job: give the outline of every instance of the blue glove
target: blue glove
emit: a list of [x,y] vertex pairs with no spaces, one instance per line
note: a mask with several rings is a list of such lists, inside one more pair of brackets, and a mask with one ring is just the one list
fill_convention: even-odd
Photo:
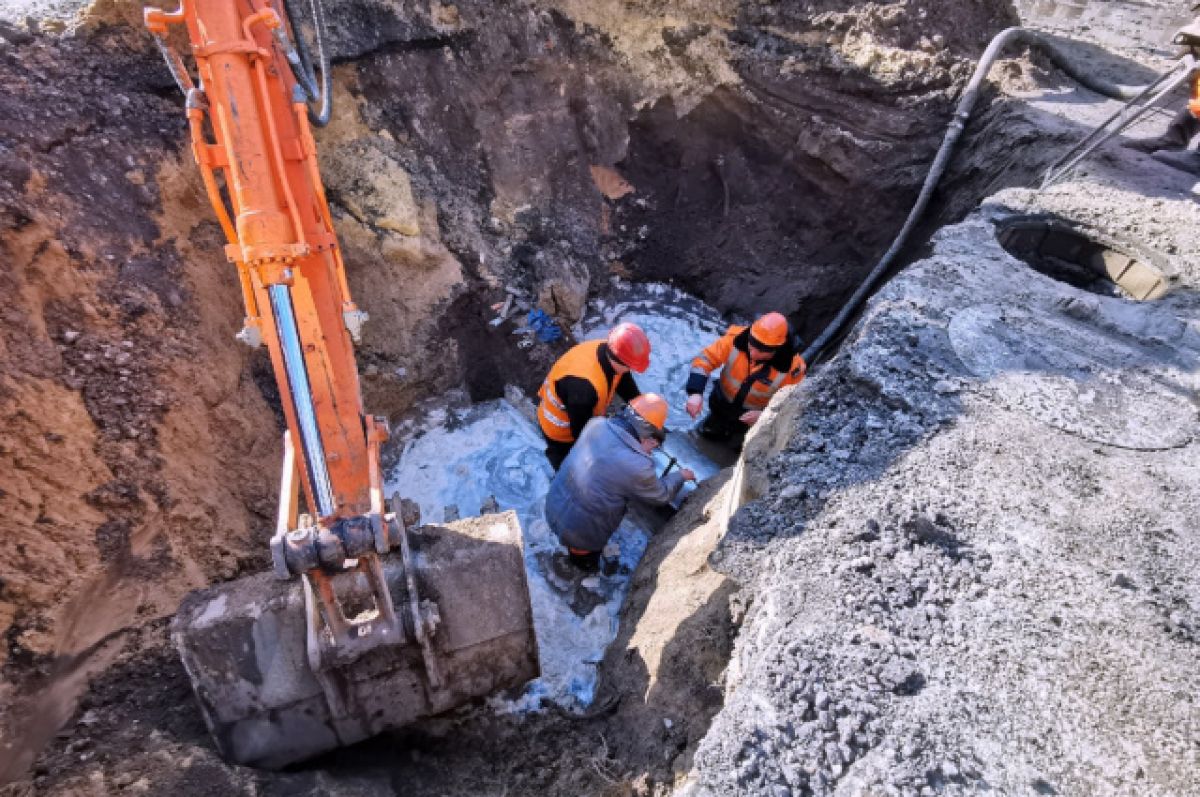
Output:
[[563,339],[563,333],[556,323],[542,309],[534,309],[529,312],[526,321],[527,325],[533,330],[538,340],[544,343],[550,343]]

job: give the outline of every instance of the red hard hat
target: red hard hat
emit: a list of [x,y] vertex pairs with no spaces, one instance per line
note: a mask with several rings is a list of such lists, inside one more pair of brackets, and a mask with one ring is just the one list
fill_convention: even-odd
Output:
[[638,325],[631,323],[621,323],[610,332],[607,339],[607,345],[611,354],[632,370],[639,373],[644,372],[649,365],[650,360],[651,346],[646,334]]
[[751,336],[757,341],[769,347],[779,347],[787,341],[789,333],[789,326],[787,320],[781,313],[771,312],[760,317],[751,327]]

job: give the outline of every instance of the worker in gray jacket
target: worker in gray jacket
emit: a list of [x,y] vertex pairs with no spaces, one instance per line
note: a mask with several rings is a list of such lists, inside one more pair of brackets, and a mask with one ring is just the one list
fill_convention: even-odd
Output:
[[570,562],[586,572],[598,569],[601,552],[622,521],[629,501],[635,499],[658,505],[667,504],[676,496],[685,481],[694,480],[694,472],[685,468],[659,478],[651,454],[664,438],[668,406],[663,397],[650,393],[636,397],[616,416],[594,418],[588,422],[552,482],[546,501],[546,518],[550,527],[568,550]]

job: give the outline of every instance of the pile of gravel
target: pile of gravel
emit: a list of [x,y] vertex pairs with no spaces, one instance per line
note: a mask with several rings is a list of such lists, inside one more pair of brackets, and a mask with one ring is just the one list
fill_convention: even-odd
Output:
[[[684,795],[967,794],[1176,795],[1194,793],[1200,780],[1200,647],[1200,451],[1195,397],[1200,386],[1200,312],[1195,265],[1176,260],[1171,294],[1156,303],[1089,294],[1038,273],[1011,258],[996,242],[994,225],[1011,217],[1016,191],[938,235],[932,256],[912,267],[877,295],[837,358],[775,407],[777,427],[760,430],[747,448],[748,481],[768,486],[736,514],[712,562],[740,583],[750,604],[726,679],[727,700],[701,745]],[[1156,214],[1194,214],[1184,199],[1154,204]],[[1151,204],[1129,204],[1126,227]],[[1101,186],[1084,186],[1100,202],[1114,200]]]

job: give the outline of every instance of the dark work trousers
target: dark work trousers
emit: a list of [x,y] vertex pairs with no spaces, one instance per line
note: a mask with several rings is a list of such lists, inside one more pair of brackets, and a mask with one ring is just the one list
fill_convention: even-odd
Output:
[[546,447],[545,451],[547,458],[556,473],[559,469],[575,443],[565,443],[551,440],[544,436]]
[[1169,143],[1171,148],[1186,149],[1200,131],[1200,121],[1185,107],[1173,119],[1163,137],[1164,143]]
[[701,436],[724,444],[735,450],[740,450],[749,427],[740,421],[740,417],[746,410],[734,405],[725,398],[719,385],[715,385],[710,395],[709,404],[710,411],[697,431]]

